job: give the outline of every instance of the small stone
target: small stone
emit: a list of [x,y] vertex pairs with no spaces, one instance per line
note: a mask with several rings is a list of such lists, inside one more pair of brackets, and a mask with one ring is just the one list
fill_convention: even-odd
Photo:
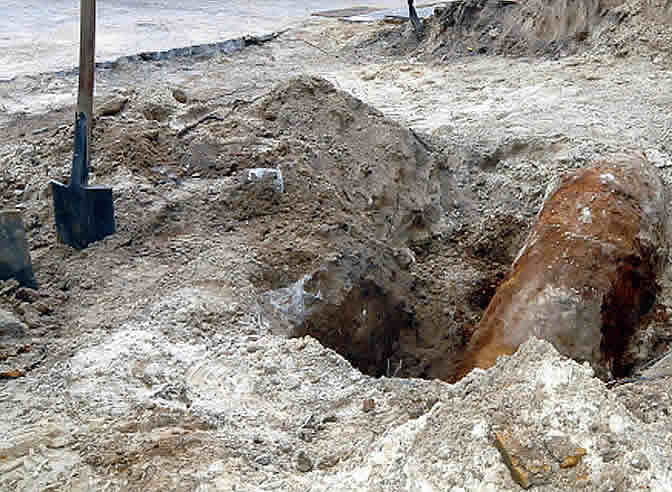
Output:
[[521,442],[508,431],[495,432],[495,446],[498,450],[514,481],[516,481],[522,488],[527,489],[534,485],[546,483],[549,479],[552,470],[550,466],[545,463],[543,452],[538,449],[530,448],[522,445]]
[[320,459],[317,466],[319,469],[324,470],[336,466],[340,460],[339,456],[335,455],[329,455],[331,456],[326,456]]
[[266,168],[253,168],[247,170],[246,183],[261,183],[270,182],[274,190],[279,193],[284,193],[284,181],[282,172],[280,169]]
[[275,441],[277,445],[281,452],[288,454],[293,450],[293,446],[289,441],[281,440],[277,440],[279,441]]
[[606,463],[612,462],[618,458],[620,454],[617,449],[610,449],[608,450],[607,450],[601,454],[602,460]]
[[98,116],[113,116],[118,114],[122,112],[128,102],[128,98],[119,96],[115,96],[103,103],[98,110]]
[[0,337],[4,336],[19,337],[24,335],[27,328],[25,324],[20,321],[11,313],[0,308]]
[[586,450],[583,448],[578,448],[575,454],[565,457],[560,464],[560,468],[570,468],[575,466],[580,463],[582,457],[586,454]]
[[602,458],[605,463],[611,462],[618,458],[620,454],[617,446],[614,440],[610,435],[600,437],[597,444],[599,454]]
[[256,457],[254,461],[258,464],[262,466],[266,466],[270,464],[271,460],[270,456],[266,455],[261,455]]
[[0,289],[0,296],[6,296],[11,294],[17,290],[20,286],[19,282],[14,278],[2,282],[2,286]]
[[611,415],[608,422],[609,428],[612,433],[616,434],[620,434],[624,432],[625,426],[624,420],[621,416],[617,415]]
[[305,473],[312,471],[313,467],[312,461],[304,451],[299,451],[296,456],[295,461],[297,470]]
[[303,428],[298,431],[298,437],[302,440],[306,442],[310,442],[312,441],[314,432],[311,429]]
[[40,297],[39,293],[35,290],[30,288],[23,287],[23,288],[18,289],[15,295],[17,299],[31,303],[36,302]]
[[408,270],[412,264],[416,263],[416,259],[414,254],[410,248],[401,248],[395,252],[395,257],[401,268],[405,270]]
[[23,319],[26,324],[31,328],[37,328],[41,326],[40,315],[34,306],[25,302],[20,305],[20,309],[23,315]]
[[366,72],[361,75],[361,79],[364,81],[370,81],[376,78],[377,74],[377,73],[373,71],[368,71],[370,72]]
[[650,467],[650,462],[647,457],[647,456],[640,452],[639,452],[631,459],[630,463],[635,469],[640,470],[648,470]]
[[47,315],[53,312],[53,310],[51,306],[46,303],[42,301],[37,301],[39,302],[34,303],[34,306],[37,311],[42,315]]
[[48,448],[56,449],[60,449],[65,447],[66,446],[70,443],[70,439],[66,436],[64,435],[63,435],[53,438],[47,445]]
[[177,101],[182,104],[186,104],[188,102],[188,98],[186,92],[181,89],[177,88],[172,91],[172,94],[176,101]]
[[371,398],[363,400],[362,406],[362,410],[366,413],[367,413],[375,409],[375,400]]
[[[171,112],[171,108],[165,105],[157,103],[147,103],[144,107],[142,111],[143,116],[148,120],[161,122],[166,121],[169,117]],[[157,139],[159,133],[155,130],[150,130],[144,134],[145,138],[153,141]]]

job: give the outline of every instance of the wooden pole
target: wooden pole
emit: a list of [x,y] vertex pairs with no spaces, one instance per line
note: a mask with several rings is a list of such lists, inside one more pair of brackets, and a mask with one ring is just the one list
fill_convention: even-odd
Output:
[[[95,48],[96,26],[96,0],[81,0],[80,23],[80,45],[79,68],[79,86],[77,106],[77,113],[85,113],[87,124],[87,142],[86,149],[90,148],[89,143],[92,125],[93,107],[93,94],[95,79]],[[88,154],[85,159],[88,165]]]

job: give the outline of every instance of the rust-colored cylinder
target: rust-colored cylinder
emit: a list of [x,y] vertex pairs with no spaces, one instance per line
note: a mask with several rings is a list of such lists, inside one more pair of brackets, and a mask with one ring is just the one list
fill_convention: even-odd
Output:
[[531,336],[549,341],[563,354],[579,361],[589,361],[600,377],[621,377],[631,369],[626,354],[629,340],[639,325],[640,318],[653,306],[657,289],[657,277],[662,271],[668,250],[666,200],[665,187],[656,170],[642,155],[617,155],[594,166],[563,176],[550,185],[536,222],[513,265],[510,273],[498,288],[475,331],[457,368],[456,381],[476,367],[487,368],[494,365],[498,356],[511,354]]

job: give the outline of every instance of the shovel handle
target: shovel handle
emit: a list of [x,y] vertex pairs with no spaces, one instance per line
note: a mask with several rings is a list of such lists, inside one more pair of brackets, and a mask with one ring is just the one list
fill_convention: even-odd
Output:
[[95,79],[95,42],[96,20],[96,0],[81,0],[80,21],[80,46],[79,69],[79,81],[75,128],[74,151],[71,174],[70,188],[77,189],[88,184],[88,172],[90,157],[89,151],[90,147],[90,137],[93,118],[93,94]]
[[81,0],[80,23],[80,47],[79,70],[79,87],[77,105],[77,113],[84,113],[86,116],[88,127],[87,135],[90,135],[93,110],[93,94],[95,78],[95,48],[96,26],[96,0]]

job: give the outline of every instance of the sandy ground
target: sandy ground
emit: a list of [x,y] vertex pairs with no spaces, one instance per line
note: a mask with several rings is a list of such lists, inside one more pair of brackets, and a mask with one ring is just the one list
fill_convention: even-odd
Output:
[[[79,253],[55,243],[47,180],[68,178],[74,77],[49,75],[19,79],[1,88],[8,113],[0,133],[0,158],[4,205],[23,209],[39,290],[35,292],[3,284],[3,307],[25,323],[23,337],[5,335],[3,371],[40,362],[24,377],[0,382],[0,487],[11,490],[518,490],[488,439],[491,413],[485,412],[483,427],[471,420],[477,408],[506,409],[512,382],[497,368],[453,387],[433,379],[448,367],[451,351],[459,350],[520,246],[552,177],[610,152],[642,149],[669,183],[672,178],[670,100],[672,73],[661,58],[588,53],[555,60],[477,56],[432,63],[409,56],[363,56],[354,47],[375,38],[380,27],[314,19],[268,43],[228,56],[131,64],[98,74],[96,106],[118,103],[120,110],[98,119],[94,137],[93,180],[115,188],[118,234]],[[327,264],[343,265],[351,256],[385,273],[390,263],[398,267],[400,294],[412,308],[414,334],[406,327],[387,374],[430,379],[370,378],[312,338],[289,339],[276,333],[257,307],[262,294],[287,287]],[[515,413],[523,424],[534,413],[538,430],[553,411],[582,414],[573,444],[589,447],[589,468],[539,486],[539,490],[566,490],[577,479],[589,490],[632,490],[627,484],[648,484],[652,491],[672,486],[672,473],[664,464],[670,421],[667,413],[637,415],[641,394],[631,395],[629,411],[584,367],[560,359],[548,346],[532,344],[506,367],[520,370],[565,405]],[[652,322],[645,330],[641,364],[664,352],[672,339],[666,320],[672,304],[668,267]],[[282,168],[286,185],[283,193],[245,188],[247,168]],[[600,404],[588,409],[563,383],[565,378]],[[428,447],[433,435],[455,440],[452,448]],[[385,156],[360,175],[350,171],[353,162],[362,167],[374,156]],[[614,476],[616,465],[627,463],[640,475]],[[179,88],[188,96],[186,105],[176,101],[172,91]],[[412,160],[427,173],[411,173],[403,164]],[[593,417],[599,437],[581,438],[590,426]],[[626,449],[615,463],[608,455],[616,445]],[[452,433],[460,429],[473,436],[468,444]],[[350,122],[364,135],[359,143],[349,132]],[[603,446],[601,432],[621,436]],[[647,452],[647,468],[631,452]],[[670,390],[657,388],[662,408]],[[333,92],[322,79],[355,98]],[[397,196],[397,215],[387,196]],[[513,396],[536,391],[521,386]],[[541,356],[545,370],[534,370]]]

